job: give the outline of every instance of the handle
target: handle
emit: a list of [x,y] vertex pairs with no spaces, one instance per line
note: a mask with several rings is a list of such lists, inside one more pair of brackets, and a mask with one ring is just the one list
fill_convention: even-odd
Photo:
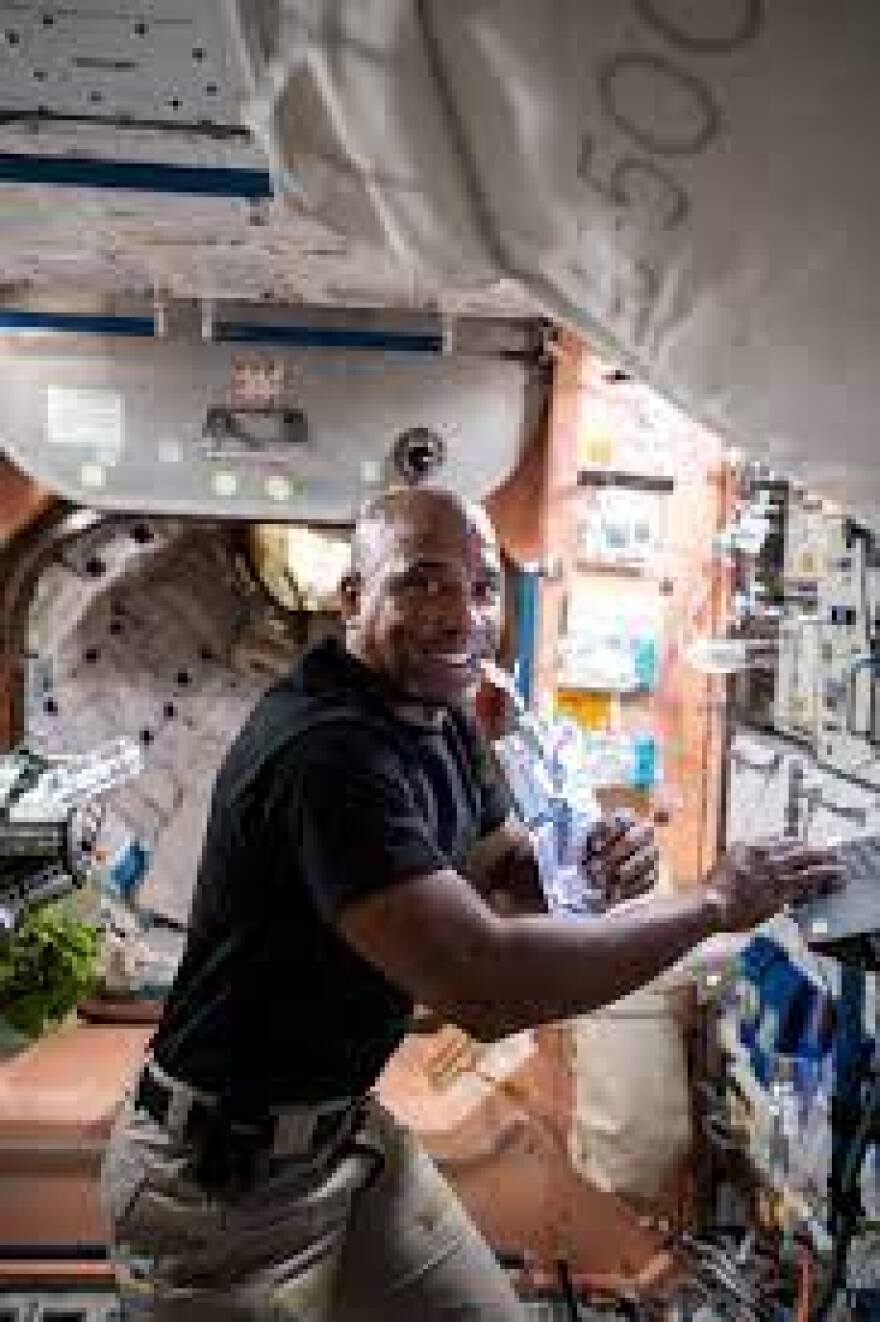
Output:
[[[208,406],[202,433],[203,440],[219,448],[232,444],[254,452],[276,445],[295,448],[304,445],[308,437],[306,418],[300,409],[282,407],[258,407],[246,409],[236,409],[223,406]],[[272,435],[266,436],[266,421],[271,424]]]
[[863,807],[852,806],[837,804],[825,798],[822,793],[821,787],[816,787],[808,793],[815,796],[813,800],[816,809],[821,808],[833,815],[852,821],[861,826],[866,825],[867,815],[867,810]]
[[781,752],[775,752],[767,762],[762,762],[751,759],[738,749],[732,749],[730,754],[732,762],[737,766],[770,777],[778,773],[782,766],[783,756]]

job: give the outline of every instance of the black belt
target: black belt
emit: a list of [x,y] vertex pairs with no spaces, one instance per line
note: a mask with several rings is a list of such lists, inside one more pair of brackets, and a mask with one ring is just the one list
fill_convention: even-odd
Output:
[[[256,1151],[272,1148],[279,1117],[268,1111],[243,1116],[227,1112],[219,1099],[211,1102],[193,1095],[189,1100],[181,1135],[184,1140],[198,1141],[206,1135],[216,1136],[221,1130],[230,1143]],[[142,1109],[158,1124],[165,1126],[174,1093],[172,1088],[164,1084],[146,1065],[139,1076],[134,1097],[135,1107]],[[316,1118],[309,1147],[315,1152],[333,1140],[350,1114],[344,1109],[319,1114]]]

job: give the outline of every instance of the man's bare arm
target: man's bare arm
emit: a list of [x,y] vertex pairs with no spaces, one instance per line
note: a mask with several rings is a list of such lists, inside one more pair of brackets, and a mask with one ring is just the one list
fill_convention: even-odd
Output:
[[[546,905],[540,885],[532,840],[528,829],[512,814],[494,831],[478,840],[465,862],[462,874],[494,913],[504,916],[546,912]],[[433,1008],[420,1004],[415,1009],[409,1027],[409,1033],[423,1036],[438,1032],[448,1024],[448,1016]]]
[[512,814],[500,827],[478,841],[469,855],[462,870],[465,877],[494,911],[505,915],[546,912],[546,906],[540,885],[532,840],[527,828]]
[[480,1040],[494,1040],[527,1027],[588,1012],[613,1001],[652,978],[716,928],[713,906],[702,895],[646,904],[641,911],[573,922],[548,916],[502,918],[492,912],[463,877],[449,870],[398,884],[344,910],[339,921],[342,932],[355,949],[416,1000]]
[[338,923],[342,934],[359,953],[413,997],[479,1039],[493,1040],[520,1029],[589,1012],[614,1001],[651,980],[715,930],[752,927],[777,910],[788,899],[830,884],[840,873],[824,853],[786,848],[778,852],[737,850],[713,871],[711,888],[680,897],[651,897],[637,906],[574,922],[550,916],[501,917],[493,913],[466,880],[453,871],[442,871],[397,884],[343,910]]

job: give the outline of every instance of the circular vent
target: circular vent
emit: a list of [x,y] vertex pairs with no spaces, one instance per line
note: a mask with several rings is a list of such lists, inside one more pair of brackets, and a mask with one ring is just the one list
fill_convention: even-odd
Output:
[[395,441],[391,455],[391,464],[395,476],[409,485],[416,485],[434,475],[444,465],[446,454],[446,446],[442,437],[426,427],[415,427],[405,430]]

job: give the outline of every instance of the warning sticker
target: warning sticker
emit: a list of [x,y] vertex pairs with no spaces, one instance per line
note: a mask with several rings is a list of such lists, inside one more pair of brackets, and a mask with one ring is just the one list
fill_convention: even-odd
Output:
[[50,444],[80,446],[98,450],[105,463],[117,459],[123,447],[123,400],[119,393],[110,389],[70,387],[49,385],[47,393],[47,437]]

